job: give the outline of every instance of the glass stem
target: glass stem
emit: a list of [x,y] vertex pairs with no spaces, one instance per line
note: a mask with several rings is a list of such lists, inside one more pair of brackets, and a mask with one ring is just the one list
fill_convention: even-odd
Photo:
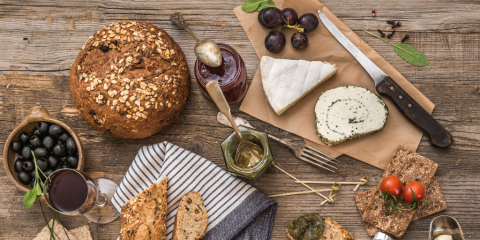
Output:
[[97,205],[97,206],[101,207],[105,206],[106,203],[108,199],[106,195],[102,193],[99,193],[97,199],[96,203]]

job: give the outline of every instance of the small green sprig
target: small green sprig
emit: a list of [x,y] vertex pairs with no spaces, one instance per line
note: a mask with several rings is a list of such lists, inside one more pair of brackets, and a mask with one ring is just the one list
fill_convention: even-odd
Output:
[[[431,203],[431,201],[427,204],[424,203],[424,201],[418,201],[415,196],[413,189],[410,186],[410,189],[412,193],[413,201],[410,203],[399,203],[396,197],[390,194],[388,190],[386,190],[384,197],[384,203],[386,211],[385,214],[387,216],[391,215],[393,212],[398,211],[410,211],[418,209],[420,203],[424,204],[425,206],[429,206]],[[404,206],[408,206],[406,205],[411,205],[411,207],[406,209],[402,208]]]
[[35,170],[35,174],[34,185],[31,190],[27,192],[24,196],[24,206],[27,210],[28,209],[32,206],[34,202],[37,197],[38,196],[42,194],[42,188],[44,188],[44,185],[39,174],[40,173],[46,178],[48,179],[40,168],[37,166],[35,154],[31,150],[34,161]]

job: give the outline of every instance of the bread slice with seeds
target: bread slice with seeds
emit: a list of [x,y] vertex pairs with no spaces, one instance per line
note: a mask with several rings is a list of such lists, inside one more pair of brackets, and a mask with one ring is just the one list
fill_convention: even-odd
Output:
[[120,217],[121,221],[120,240],[138,240],[142,239],[157,240],[162,240],[166,239],[166,228],[167,206],[167,178],[166,178],[154,184],[140,193],[125,204],[122,208]]
[[180,201],[175,219],[173,234],[173,240],[195,240],[202,239],[205,235],[205,231],[208,224],[208,219],[207,212],[205,208],[203,200],[201,196],[198,192],[192,191],[183,197]]

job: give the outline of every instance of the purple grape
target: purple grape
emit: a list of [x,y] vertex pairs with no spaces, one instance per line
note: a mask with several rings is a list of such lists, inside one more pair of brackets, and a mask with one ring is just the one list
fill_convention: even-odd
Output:
[[308,47],[309,40],[308,39],[305,33],[303,33],[297,32],[292,35],[291,41],[292,45],[295,49],[302,50]]
[[307,13],[300,16],[297,23],[300,28],[303,28],[305,33],[309,33],[313,31],[318,27],[319,23],[318,17],[311,13]]
[[265,39],[265,46],[268,51],[272,53],[276,54],[281,52],[285,46],[286,40],[285,35],[281,32],[275,30],[271,30],[267,35]]
[[275,7],[268,7],[270,8],[266,8],[261,11],[260,12],[258,16],[258,20],[261,25],[267,28],[273,28],[278,26],[282,24],[283,20],[283,14],[281,10]]
[[284,23],[286,22],[289,24],[287,25],[292,25],[292,26],[296,24],[298,20],[298,15],[296,11],[294,9],[290,8],[286,8],[282,10],[283,15]]

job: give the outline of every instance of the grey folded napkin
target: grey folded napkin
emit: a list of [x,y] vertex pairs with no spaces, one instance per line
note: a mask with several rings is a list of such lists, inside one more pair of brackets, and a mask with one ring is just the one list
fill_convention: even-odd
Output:
[[128,201],[142,191],[165,177],[168,177],[167,210],[167,239],[172,239],[172,234],[175,217],[180,199],[190,191],[197,191],[202,195],[208,215],[208,224],[204,240],[252,239],[265,240],[270,238],[277,207],[277,203],[269,198],[249,184],[231,175],[207,159],[167,142],[150,146],[142,147],[133,162],[112,199],[112,204],[120,214],[122,206]]

